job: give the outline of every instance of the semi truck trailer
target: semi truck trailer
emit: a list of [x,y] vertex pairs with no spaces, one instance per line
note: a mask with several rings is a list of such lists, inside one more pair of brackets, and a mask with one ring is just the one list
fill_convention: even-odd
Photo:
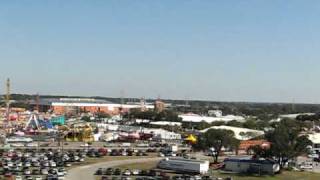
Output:
[[194,160],[190,159],[178,158],[167,158],[165,159],[160,161],[157,167],[161,169],[172,170],[178,172],[188,173],[192,174],[196,173],[197,174],[204,174],[208,173],[209,169],[209,161]]

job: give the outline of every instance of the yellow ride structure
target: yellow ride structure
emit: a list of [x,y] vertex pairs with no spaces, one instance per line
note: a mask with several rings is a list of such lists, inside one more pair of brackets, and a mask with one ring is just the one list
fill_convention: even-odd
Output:
[[191,144],[196,144],[197,142],[197,137],[191,134],[189,135],[185,138],[185,141]]
[[71,127],[65,126],[61,126],[59,127],[59,131],[63,131],[65,135],[64,137],[66,141],[73,142],[90,142],[94,141],[93,133],[93,129],[92,128],[89,124],[84,124],[86,125],[74,125]]

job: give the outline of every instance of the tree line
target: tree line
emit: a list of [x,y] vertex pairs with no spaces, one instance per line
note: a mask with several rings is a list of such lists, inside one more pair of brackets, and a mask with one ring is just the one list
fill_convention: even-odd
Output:
[[[257,146],[251,147],[251,150],[253,150],[256,158],[262,157],[272,159],[279,163],[281,168],[285,167],[288,162],[293,161],[299,156],[305,154],[309,152],[308,146],[312,145],[312,142],[309,140],[307,135],[301,134],[301,123],[296,120],[288,119],[284,119],[275,125],[274,129],[267,131],[265,135],[265,139],[271,143],[271,147],[267,149]],[[208,148],[214,148],[216,153],[214,155],[214,161],[218,163],[218,158],[221,152],[222,147],[229,150],[237,150],[239,145],[240,141],[235,138],[233,132],[229,130],[215,129],[211,129],[204,133],[198,136],[198,143],[194,145],[194,148],[200,150],[208,150]]]

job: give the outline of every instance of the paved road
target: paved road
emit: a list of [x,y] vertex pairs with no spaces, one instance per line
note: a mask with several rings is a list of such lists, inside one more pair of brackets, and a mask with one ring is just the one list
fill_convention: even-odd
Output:
[[162,159],[163,158],[156,157],[158,158],[149,158],[137,159],[123,160],[109,161],[95,164],[74,168],[68,171],[68,174],[65,179],[70,180],[94,180],[94,175],[95,171],[99,168],[106,168],[118,166],[127,164],[140,163],[152,161],[158,161]]

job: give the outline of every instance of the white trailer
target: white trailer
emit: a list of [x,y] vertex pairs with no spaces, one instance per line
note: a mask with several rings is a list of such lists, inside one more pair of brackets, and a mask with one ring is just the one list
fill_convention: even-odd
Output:
[[28,137],[9,137],[11,138],[7,138],[6,141],[8,143],[29,143],[33,142],[33,139]]
[[169,147],[169,151],[174,152],[174,153],[178,152],[178,145],[170,145]]
[[158,168],[162,169],[173,170],[178,172],[191,173],[195,173],[204,174],[208,173],[209,169],[209,161],[192,160],[188,159],[180,158],[167,158],[165,159],[160,161],[158,165]]

